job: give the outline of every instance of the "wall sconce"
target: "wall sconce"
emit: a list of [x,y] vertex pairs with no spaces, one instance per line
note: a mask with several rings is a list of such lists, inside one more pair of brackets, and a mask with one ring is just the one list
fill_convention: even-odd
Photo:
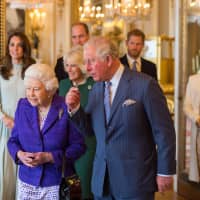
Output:
[[30,27],[31,32],[30,35],[32,41],[32,45],[34,50],[34,56],[36,59],[39,58],[39,54],[38,50],[40,41],[39,36],[40,31],[42,31],[43,30],[45,26],[46,12],[45,12],[38,8],[33,9],[29,10]]
[[42,11],[39,9],[34,9],[29,12],[30,22],[31,29],[35,32],[43,30],[45,25],[46,12]]
[[200,0],[190,0],[189,2],[189,6],[192,7],[200,7]]

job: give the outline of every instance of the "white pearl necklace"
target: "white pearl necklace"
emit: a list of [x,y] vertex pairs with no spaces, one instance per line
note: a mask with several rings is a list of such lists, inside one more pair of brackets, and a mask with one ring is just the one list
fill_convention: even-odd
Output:
[[47,107],[48,108],[43,111],[42,110],[38,108],[39,120],[40,128],[41,130],[44,125],[44,123],[47,117],[50,107],[50,105]]

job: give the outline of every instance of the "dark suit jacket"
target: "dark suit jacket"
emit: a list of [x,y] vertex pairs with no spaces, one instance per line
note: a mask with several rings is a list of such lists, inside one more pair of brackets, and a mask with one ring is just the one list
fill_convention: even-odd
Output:
[[[79,157],[85,150],[84,140],[78,131],[73,125],[71,121],[68,117],[68,112],[63,98],[61,97],[55,96],[53,100],[46,120],[44,126],[40,132],[38,120],[38,114],[37,107],[30,104],[26,98],[22,99],[19,101],[15,116],[15,125],[12,131],[12,134],[8,141],[8,149],[13,159],[19,166],[19,177],[22,181],[32,185],[44,187],[47,186],[59,185],[61,178],[62,164],[64,152],[65,152],[67,162],[70,161],[70,167],[72,162]],[[35,167],[29,167],[20,162],[17,157],[17,152],[20,150],[30,152],[51,152],[53,156],[54,163],[46,163],[42,165]]]
[[[141,72],[142,72],[154,78],[155,78],[156,81],[157,79],[157,72],[156,65],[153,63],[143,58],[141,58]],[[120,58],[121,63],[125,66],[130,68],[126,54],[124,56]]]
[[156,174],[162,174],[167,175],[175,173],[175,132],[172,120],[169,111],[167,107],[166,100],[157,82],[152,78],[142,73],[134,72],[126,67],[122,76],[115,96],[111,108],[110,119],[108,125],[105,124],[104,103],[104,82],[99,82],[94,85],[89,97],[88,105],[84,112],[81,108],[73,117],[73,121],[76,122],[83,131],[92,128],[96,136],[97,142],[96,153],[93,166],[92,189],[93,193],[98,196],[103,195],[105,187],[104,183],[106,175],[108,173],[110,186],[113,193],[120,198],[130,198],[145,192],[151,192],[156,191]]
[[65,72],[64,68],[64,64],[63,57],[61,57],[57,59],[57,62],[55,68],[55,73],[57,78],[59,82],[62,80],[67,78],[68,76],[67,72]]

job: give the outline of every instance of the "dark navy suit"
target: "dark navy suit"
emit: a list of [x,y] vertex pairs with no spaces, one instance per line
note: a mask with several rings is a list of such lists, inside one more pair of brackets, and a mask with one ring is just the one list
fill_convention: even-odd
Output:
[[55,68],[55,73],[57,78],[59,82],[62,80],[67,78],[68,76],[67,72],[64,70],[64,62],[63,57],[61,57],[57,59],[57,62]]
[[[38,114],[37,107],[31,105],[26,98],[22,99],[19,101],[15,116],[15,125],[12,131],[12,134],[8,142],[8,148],[11,155],[13,159],[19,166],[19,178],[24,182],[32,185],[44,187],[47,186],[59,185],[61,178],[62,164],[64,152],[66,156],[66,161],[71,164],[66,166],[72,166],[71,163],[80,156],[85,150],[84,139],[73,125],[69,119],[66,105],[63,98],[56,95],[54,97],[46,120],[44,126],[40,132],[38,120]],[[30,152],[51,152],[53,156],[54,163],[46,163],[42,165],[35,167],[29,167],[20,162],[17,157],[17,152],[20,150]]]
[[[152,77],[156,80],[157,80],[157,74],[156,65],[153,63],[143,58],[141,58],[141,72],[142,72]],[[120,62],[125,66],[130,68],[126,54],[124,56],[120,58]]]
[[96,136],[97,144],[93,168],[92,185],[92,190],[95,196],[103,196],[108,189],[105,180],[109,179],[109,189],[117,199],[132,199],[144,193],[153,192],[157,190],[156,179],[157,174],[170,175],[174,174],[176,169],[175,156],[175,132],[172,120],[166,104],[166,100],[157,82],[152,78],[142,73],[134,72],[127,68],[125,68],[119,83],[111,108],[110,119],[107,126],[105,122],[104,105],[104,82],[97,82],[91,91],[89,98],[88,105],[84,111],[80,108],[71,120],[77,123],[82,130],[86,131],[92,128]]

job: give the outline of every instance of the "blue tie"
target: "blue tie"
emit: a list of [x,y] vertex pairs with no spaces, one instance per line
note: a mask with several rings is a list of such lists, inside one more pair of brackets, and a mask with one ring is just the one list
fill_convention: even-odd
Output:
[[137,71],[137,67],[136,64],[137,66],[137,61],[134,61],[133,64],[132,69],[133,71]]
[[105,112],[106,120],[107,124],[110,116],[111,98],[111,90],[110,85],[111,87],[111,82],[105,82],[104,93],[104,104]]

